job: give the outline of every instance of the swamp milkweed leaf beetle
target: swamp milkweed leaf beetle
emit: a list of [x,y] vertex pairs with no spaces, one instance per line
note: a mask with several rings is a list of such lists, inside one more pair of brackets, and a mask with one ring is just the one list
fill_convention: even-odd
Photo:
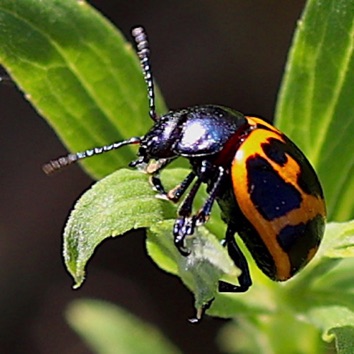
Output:
[[[148,90],[149,114],[155,125],[143,136],[135,137],[106,146],[68,155],[49,162],[43,168],[46,173],[51,173],[84,158],[110,151],[131,144],[139,145],[137,159],[130,163],[130,167],[140,167],[151,176],[150,181],[160,197],[177,203],[190,186],[189,191],[179,207],[173,230],[175,244],[181,255],[188,256],[184,243],[186,237],[193,234],[197,226],[203,225],[208,219],[214,202],[219,203],[223,220],[227,225],[224,243],[232,260],[242,272],[238,279],[239,286],[219,281],[219,292],[246,292],[252,283],[247,262],[234,237],[236,233],[241,237],[261,270],[270,278],[276,281],[284,281],[290,278],[309,262],[316,252],[323,237],[326,213],[324,198],[320,183],[314,170],[304,155],[295,144],[276,128],[260,118],[245,116],[241,113],[229,108],[217,105],[204,105],[175,110],[159,117],[155,110],[154,86],[150,62],[150,52],[146,33],[141,26],[132,30]],[[158,173],[178,157],[189,159],[191,171],[180,184],[166,193]],[[193,201],[202,183],[207,185],[208,196],[200,210],[193,215],[192,211]],[[197,320],[202,316],[199,312]],[[211,304],[205,304],[205,309]]]

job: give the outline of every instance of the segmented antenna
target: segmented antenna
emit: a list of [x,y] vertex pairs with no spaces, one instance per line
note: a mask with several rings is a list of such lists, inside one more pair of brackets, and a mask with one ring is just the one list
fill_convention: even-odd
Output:
[[156,122],[158,118],[155,107],[155,98],[154,85],[150,60],[150,50],[147,35],[143,27],[136,27],[132,29],[132,35],[135,41],[137,49],[137,53],[139,57],[142,69],[144,74],[144,78],[147,85],[148,92],[149,108],[149,116]]
[[[149,110],[149,116],[155,121],[159,120],[155,110],[155,103],[154,86],[150,62],[150,51],[146,33],[143,27],[137,27],[132,30],[132,35],[136,43],[137,51],[143,71],[148,90]],[[49,162],[43,166],[43,171],[47,174],[51,174],[82,159],[107,152],[113,150],[118,149],[123,146],[131,144],[140,144],[143,137],[134,137],[127,140],[100,147],[98,147],[81,152],[69,154],[67,156],[63,156]]]
[[100,147],[98,147],[81,152],[69,154],[65,156],[60,157],[57,159],[50,161],[42,167],[43,171],[47,174],[51,174],[57,171],[78,161],[89,157],[107,152],[113,150],[121,148],[123,146],[131,144],[139,144],[141,141],[141,137],[133,137],[127,140]]

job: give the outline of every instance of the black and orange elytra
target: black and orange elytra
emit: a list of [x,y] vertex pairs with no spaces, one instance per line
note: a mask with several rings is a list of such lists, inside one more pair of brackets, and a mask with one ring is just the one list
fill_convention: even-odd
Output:
[[[253,256],[259,268],[270,278],[277,281],[283,281],[290,278],[309,262],[316,252],[323,236],[326,212],[323,194],[320,183],[314,170],[302,152],[285,135],[270,124],[259,118],[246,116],[232,109],[216,105],[204,105],[171,111],[160,117],[156,114],[153,82],[150,63],[150,54],[146,33],[140,26],[132,30],[148,89],[150,116],[155,123],[145,136],[133,138],[102,147],[66,156],[50,162],[43,169],[49,173],[84,158],[131,144],[139,145],[138,158],[130,163],[131,167],[141,167],[150,174],[153,186],[159,194],[169,200],[176,202],[185,194],[187,195],[179,207],[173,231],[176,246],[183,255],[188,256],[184,243],[186,237],[193,234],[196,227],[206,223],[215,200],[220,206],[223,219],[227,225],[225,244],[233,261],[242,271],[237,285],[220,282],[219,290],[225,292],[245,292],[252,284],[246,259],[237,245],[235,237],[236,233],[241,237]],[[192,170],[179,185],[166,193],[158,173],[171,162],[180,157],[188,159]],[[203,182],[207,185],[208,196],[200,210],[193,214],[192,209],[194,198]]]

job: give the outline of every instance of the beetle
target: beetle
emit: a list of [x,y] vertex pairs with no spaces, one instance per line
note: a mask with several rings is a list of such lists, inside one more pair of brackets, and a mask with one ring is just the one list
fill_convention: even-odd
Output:
[[[173,229],[174,242],[181,255],[188,256],[189,252],[185,246],[185,238],[195,232],[196,227],[204,224],[208,219],[215,201],[219,204],[223,220],[227,225],[224,243],[232,260],[242,272],[236,285],[219,281],[219,292],[246,292],[252,284],[247,262],[236,241],[235,234],[239,235],[249,250],[259,268],[271,279],[277,281],[285,281],[293,276],[310,261],[316,252],[323,237],[326,213],[323,191],[316,173],[305,156],[297,146],[279,130],[261,118],[248,116],[232,109],[218,105],[205,105],[173,110],[159,117],[156,113],[154,87],[150,62],[150,51],[146,31],[141,27],[137,27],[132,30],[148,90],[149,114],[154,123],[151,129],[142,137],[135,137],[109,145],[65,156],[50,162],[44,166],[45,173],[51,173],[84,158],[133,144],[139,145],[137,159],[130,163],[130,167],[139,167],[149,174],[151,183],[160,196],[176,203],[186,194],[179,207]],[[188,159],[192,169],[182,182],[170,191],[166,191],[158,173],[179,157]],[[196,195],[202,184],[206,184],[208,196],[200,210],[193,214],[193,203]]]

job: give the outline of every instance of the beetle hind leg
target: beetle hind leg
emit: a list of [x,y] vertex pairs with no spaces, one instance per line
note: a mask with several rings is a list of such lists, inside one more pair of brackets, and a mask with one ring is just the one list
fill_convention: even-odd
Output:
[[245,257],[237,244],[235,237],[235,232],[234,228],[229,226],[226,232],[224,246],[226,246],[229,254],[234,263],[242,272],[238,278],[239,285],[234,285],[223,281],[219,281],[219,292],[246,292],[252,284],[247,261]]

